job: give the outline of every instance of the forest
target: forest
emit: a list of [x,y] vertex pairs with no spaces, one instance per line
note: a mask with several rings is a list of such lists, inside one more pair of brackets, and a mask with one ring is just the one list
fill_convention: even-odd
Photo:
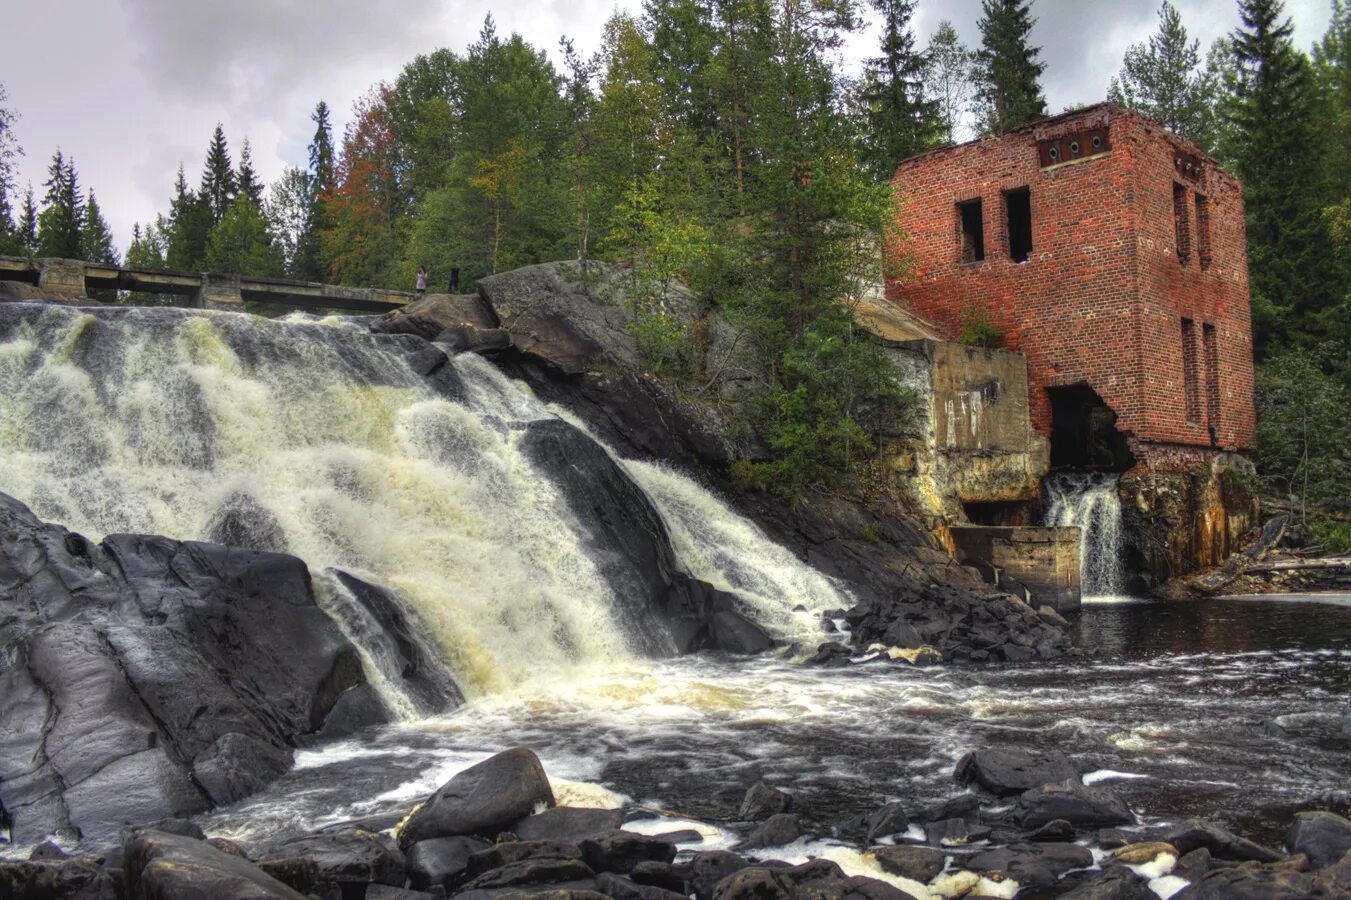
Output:
[[[302,128],[311,135],[307,166],[287,169],[271,186],[260,183],[246,137],[235,155],[220,125],[210,137],[199,180],[180,167],[160,216],[138,226],[120,255],[92,190],[81,185],[74,160],[55,152],[40,190],[14,184],[18,116],[0,87],[0,254],[82,258],[148,268],[223,271],[409,290],[417,266],[427,265],[437,291],[457,266],[463,291],[484,275],[550,259],[606,260],[632,270],[634,331],[653,368],[677,382],[696,380],[685,349],[698,339],[664,313],[662,286],[677,278],[742,326],[767,375],[756,408],[777,460],[744,473],[749,480],[792,487],[831,483],[867,461],[877,423],[905,402],[878,349],[855,332],[849,299],[876,270],[879,243],[893,240],[890,182],[899,159],[961,140],[998,134],[1050,114],[1040,82],[1046,68],[1032,39],[1034,0],[983,0],[979,47],[966,47],[946,21],[922,47],[912,27],[917,0],[871,0],[881,38],[858,76],[845,77],[835,50],[865,22],[859,0],[645,0],[640,15],[616,13],[605,23],[599,52],[586,57],[563,37],[558,68],[543,49],[497,31],[490,16],[471,45],[418,56],[357,100],[343,135],[333,134],[331,109],[321,99]],[[1238,0],[1239,26],[1203,51],[1171,3],[1161,4],[1158,32],[1129,49],[1102,96],[1145,112],[1213,156],[1245,183],[1259,410],[1257,462],[1269,494],[1306,511],[1315,542],[1351,546],[1351,99],[1351,3],[1332,0],[1329,30],[1312,48],[1297,47],[1282,0]]]

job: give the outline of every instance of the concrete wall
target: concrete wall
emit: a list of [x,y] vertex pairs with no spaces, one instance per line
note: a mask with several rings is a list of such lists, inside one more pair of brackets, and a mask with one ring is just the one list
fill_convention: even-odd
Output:
[[1078,608],[1080,604],[1080,567],[1079,528],[960,526],[952,529],[956,557],[963,562],[985,563],[999,572],[998,585],[1012,593],[1017,587],[1005,580],[1010,577],[1030,590],[1033,605],[1046,604],[1061,612]]

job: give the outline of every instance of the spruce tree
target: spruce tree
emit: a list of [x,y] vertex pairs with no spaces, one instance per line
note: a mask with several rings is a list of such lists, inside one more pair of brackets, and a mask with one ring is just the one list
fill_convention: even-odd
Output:
[[1047,110],[1039,79],[1046,66],[1037,60],[1041,49],[1030,46],[1029,40],[1034,21],[1031,17],[1031,0],[982,0],[984,13],[979,23],[983,45],[976,53],[977,103],[981,130],[987,134],[999,134],[1046,116]]
[[67,160],[58,148],[49,166],[43,201],[45,207],[38,218],[37,251],[38,256],[77,259],[82,257],[81,237],[83,225],[84,209],[73,159]]
[[238,195],[246,197],[257,207],[261,208],[263,196],[263,186],[258,179],[251,157],[251,145],[246,137],[241,145],[239,166],[237,175]]
[[111,230],[102,216],[93,191],[89,190],[87,195],[84,218],[81,235],[81,257],[84,261],[116,265],[119,261],[118,255],[113,243]]
[[38,221],[38,213],[31,182],[26,187],[20,215],[17,225],[18,252],[23,255],[31,257],[36,253],[38,245],[37,237]]
[[238,184],[221,124],[217,123],[209,148],[198,194],[205,203],[210,223],[213,227],[221,221],[238,194]]
[[1159,122],[1171,131],[1197,144],[1203,144],[1209,132],[1209,102],[1204,81],[1198,69],[1200,63],[1199,40],[1189,40],[1179,12],[1166,0],[1159,9],[1159,31],[1145,43],[1130,46],[1126,51],[1120,75],[1113,80],[1109,93],[1113,100],[1139,110]]
[[1236,173],[1245,185],[1251,281],[1254,306],[1254,341],[1259,355],[1282,336],[1298,344],[1319,338],[1315,323],[1318,313],[1340,301],[1322,210],[1327,197],[1318,137],[1314,132],[1314,87],[1309,59],[1293,46],[1293,27],[1280,0],[1239,0],[1241,24],[1231,38],[1237,72],[1236,94],[1230,107],[1231,124],[1238,135]]
[[923,60],[916,51],[911,23],[916,0],[871,0],[882,17],[882,55],[868,60],[865,67],[861,95],[864,117],[864,158],[876,179],[889,181],[901,160],[933,147],[942,139],[943,127],[939,105],[925,95]]
[[4,85],[0,83],[0,254],[14,254],[20,252],[20,240],[14,219],[14,206],[15,188],[13,162],[22,152],[13,136],[13,125],[19,116],[13,110],[4,105],[8,96]]
[[969,108],[973,90],[972,77],[974,54],[962,41],[950,21],[944,20],[939,25],[924,54],[924,80],[927,94],[935,99],[938,106],[940,120],[948,143],[956,143],[961,132],[963,119]]
[[294,277],[315,281],[323,281],[328,273],[324,256],[322,234],[332,226],[326,207],[334,194],[335,162],[329,107],[320,99],[311,117],[315,131],[308,149],[309,163],[305,217],[297,237],[293,257],[288,264]]
[[198,270],[202,263],[211,227],[210,212],[207,199],[200,197],[188,188],[183,168],[180,163],[175,184],[175,196],[171,202],[168,220],[168,232],[165,239],[166,249],[166,262],[169,268],[183,270]]

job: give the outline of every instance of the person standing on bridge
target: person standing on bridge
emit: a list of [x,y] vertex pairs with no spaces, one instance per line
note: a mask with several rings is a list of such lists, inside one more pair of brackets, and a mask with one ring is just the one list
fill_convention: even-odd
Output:
[[428,271],[425,266],[420,266],[416,274],[415,290],[419,294],[425,294],[427,289]]

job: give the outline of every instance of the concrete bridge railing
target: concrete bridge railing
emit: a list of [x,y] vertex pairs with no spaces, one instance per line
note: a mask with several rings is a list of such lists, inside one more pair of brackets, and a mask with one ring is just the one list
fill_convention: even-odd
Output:
[[384,312],[404,306],[416,298],[414,293],[367,288],[353,288],[309,282],[208,273],[138,269],[57,258],[30,259],[0,256],[0,280],[19,281],[37,285],[40,290],[68,297],[88,296],[88,290],[107,289],[176,295],[184,298],[184,305],[197,307],[240,308],[245,300],[286,305],[304,309],[339,309],[369,312]]

